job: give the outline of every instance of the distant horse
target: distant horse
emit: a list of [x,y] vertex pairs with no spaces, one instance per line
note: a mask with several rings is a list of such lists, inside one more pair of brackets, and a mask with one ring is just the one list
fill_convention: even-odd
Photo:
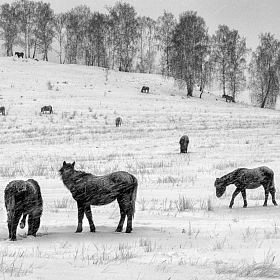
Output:
[[22,58],[24,57],[24,53],[22,52],[15,52],[15,55],[19,58],[23,57]]
[[3,115],[5,115],[5,107],[3,106],[1,107],[0,108],[0,113]]
[[116,128],[117,127],[118,127],[122,125],[122,121],[121,117],[117,117],[115,121]]
[[141,90],[142,94],[143,92],[148,93],[149,93],[149,87],[145,86],[143,86]]
[[269,193],[270,193],[272,197],[272,201],[274,205],[278,205],[275,199],[275,192],[276,192],[274,180],[274,172],[269,168],[265,166],[260,167],[251,169],[243,168],[239,168],[228,174],[220,178],[216,178],[214,185],[216,189],[216,196],[221,197],[224,193],[228,185],[233,184],[236,186],[236,189],[232,195],[232,199],[231,199],[229,207],[232,208],[234,201],[235,197],[241,192],[243,198],[244,204],[243,208],[247,207],[246,193],[246,189],[254,189],[260,187],[261,185],[264,187],[265,195],[265,200],[263,206],[267,206],[267,202]]
[[53,110],[51,105],[47,106],[43,106],[41,109],[41,113],[45,114],[43,113],[45,112],[49,112],[50,114],[53,113]]
[[117,199],[119,205],[121,218],[115,232],[122,232],[124,222],[127,215],[127,222],[126,233],[130,233],[132,230],[132,219],[134,215],[138,183],[136,178],[132,175],[124,171],[120,171],[102,176],[97,176],[81,171],[76,171],[74,168],[75,162],[71,163],[66,163],[64,160],[63,165],[59,171],[64,185],[71,191],[73,198],[77,201],[78,213],[78,224],[76,233],[82,232],[82,225],[84,214],[85,213],[89,222],[90,232],[95,232],[95,226],[93,222],[90,205],[105,205],[110,203]]
[[229,100],[229,104],[231,102],[233,102],[235,103],[235,101],[233,97],[225,94],[223,94],[222,97],[223,98],[227,99],[226,100],[227,103]]
[[38,182],[32,179],[28,179],[27,181],[20,180],[16,180],[12,181],[6,186],[4,195],[5,205],[7,212],[9,239],[12,241],[16,241],[16,232],[19,221],[23,214],[23,217],[19,227],[24,228],[27,215],[28,215],[28,235],[36,236],[38,230],[40,225],[40,221],[43,209],[43,202],[40,189]]
[[179,141],[180,147],[180,153],[187,153],[187,151],[189,143],[189,137],[187,135],[183,135],[180,139]]

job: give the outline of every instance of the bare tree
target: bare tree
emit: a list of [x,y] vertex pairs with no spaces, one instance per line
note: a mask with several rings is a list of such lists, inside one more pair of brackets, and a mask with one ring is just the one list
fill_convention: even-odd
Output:
[[276,104],[279,95],[280,85],[279,77],[280,65],[280,42],[272,36],[270,33],[260,34],[260,43],[256,50],[252,54],[251,61],[249,67],[249,73],[250,77],[249,88],[251,92],[251,99],[254,104],[262,108],[267,107],[274,108]]
[[9,56],[13,55],[13,47],[15,44],[16,39],[19,31],[18,28],[16,14],[15,7],[12,5],[8,5],[10,4],[6,3],[0,6],[0,33],[1,37],[4,41],[4,46],[6,51],[6,55]]
[[34,1],[24,0],[20,0],[13,2],[13,4],[15,8],[15,13],[18,20],[18,24],[20,28],[20,30],[24,37],[23,40],[20,37],[18,43],[24,47],[25,51],[25,56],[26,58],[30,58],[31,45],[31,40],[35,25],[36,20],[34,16],[35,14],[35,10],[36,4]]
[[96,12],[95,13],[94,12],[89,20],[89,24],[86,35],[87,40],[88,44],[86,51],[86,64],[89,65],[96,65],[100,67],[105,67],[107,66],[106,57],[105,38],[107,23],[106,15]]
[[245,38],[241,38],[237,30],[230,30],[228,26],[224,25],[220,25],[218,29],[213,37],[213,47],[212,58],[215,64],[217,71],[217,77],[223,89],[223,94],[226,94],[226,88],[235,100],[236,95],[244,89],[246,85],[246,81],[244,73],[246,68],[246,56],[249,51],[246,47],[246,42]]
[[56,15],[55,14],[54,25],[54,37],[57,41],[59,46],[59,50],[57,50],[53,48],[52,50],[58,54],[60,63],[61,65],[63,62],[62,58],[63,58],[64,49],[66,48],[66,26],[67,16],[65,13],[61,13]]
[[139,35],[139,64],[138,62],[137,67],[141,73],[151,73],[154,71],[155,65],[155,59],[157,52],[158,45],[157,42],[157,38],[156,34],[157,30],[156,25],[156,21],[155,21],[149,17],[139,17],[138,19]]
[[41,2],[36,2],[35,11],[36,22],[35,24],[36,28],[34,32],[35,37],[36,41],[34,48],[34,52],[33,59],[35,56],[35,52],[37,48],[41,54],[42,52],[43,54],[43,60],[49,61],[48,60],[48,53],[51,49],[51,45],[54,37],[54,11],[50,8],[50,4],[48,3],[44,3],[40,1]]
[[65,48],[65,55],[67,63],[72,63],[76,64],[80,60],[85,61],[85,51],[87,47],[88,42],[87,41],[86,35],[89,22],[89,18],[91,17],[91,12],[88,7],[84,5],[80,5],[71,10],[67,13],[66,28],[66,42],[67,44]]
[[159,47],[159,48],[161,52],[161,58],[160,62],[161,66],[161,72],[163,76],[170,76],[170,64],[172,44],[172,35],[174,31],[176,25],[176,21],[173,14],[168,12],[164,11],[164,15],[158,18],[157,22],[158,30],[157,34],[159,42],[160,42]]
[[196,12],[189,11],[180,15],[179,22],[176,26],[174,32],[172,40],[171,62],[170,66],[171,74],[179,88],[187,88],[187,96],[192,96],[193,91],[196,80],[197,81],[199,74],[201,70],[201,58],[206,50],[204,42],[205,38],[207,35],[207,30],[205,22],[203,18],[198,16]]
[[127,3],[117,2],[114,7],[107,7],[111,21],[111,25],[113,38],[114,50],[118,64],[119,71],[123,71],[127,72],[131,71],[133,65],[133,61],[136,55],[137,51],[137,45],[139,37],[138,28],[138,21],[137,21],[135,9]]

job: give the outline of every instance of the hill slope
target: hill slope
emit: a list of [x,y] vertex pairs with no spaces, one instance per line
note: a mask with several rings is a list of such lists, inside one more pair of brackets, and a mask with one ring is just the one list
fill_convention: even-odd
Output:
[[[44,199],[44,212],[38,239],[27,239],[23,234],[27,231],[18,229],[19,241],[11,244],[7,239],[6,214],[2,195],[0,198],[0,254],[3,258],[0,271],[8,280],[18,272],[26,279],[79,279],[115,279],[183,279],[218,279],[218,273],[238,276],[242,260],[247,268],[255,260],[263,264],[276,256],[274,264],[279,265],[279,211],[270,201],[267,208],[262,207],[264,196],[262,189],[248,191],[248,208],[243,210],[241,198],[237,198],[233,209],[229,211],[228,206],[234,186],[229,186],[227,194],[221,199],[215,198],[214,180],[238,167],[251,167],[266,165],[275,170],[276,184],[280,181],[279,170],[279,159],[280,129],[279,112],[251,107],[240,103],[227,103],[220,98],[210,94],[204,94],[200,100],[196,91],[193,98],[185,98],[185,93],[176,89],[170,81],[164,81],[160,76],[110,71],[107,76],[105,69],[73,65],[63,65],[9,58],[0,58],[0,105],[6,107],[7,116],[0,116],[1,147],[0,190],[2,194],[7,183],[15,178],[26,179],[32,177],[39,181]],[[139,185],[134,230],[131,235],[114,233],[119,218],[117,202],[106,206],[92,208],[97,229],[96,233],[90,235],[85,218],[84,233],[74,234],[77,221],[76,205],[61,181],[57,171],[64,161],[76,163],[77,168],[98,175],[124,169],[138,177]],[[190,137],[189,154],[179,154],[179,139],[184,133]],[[52,105],[54,114],[41,114],[40,110],[43,105]],[[114,123],[117,116],[123,117],[123,125],[117,128]],[[150,94],[139,92],[143,85],[150,86]],[[15,260],[14,270],[10,264]]]

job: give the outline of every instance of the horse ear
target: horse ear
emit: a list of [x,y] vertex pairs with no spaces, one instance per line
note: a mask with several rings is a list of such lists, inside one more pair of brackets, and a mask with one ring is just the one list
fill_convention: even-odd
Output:
[[63,166],[67,165],[66,164],[65,160],[63,163]]
[[72,164],[73,169],[75,165],[75,160]]

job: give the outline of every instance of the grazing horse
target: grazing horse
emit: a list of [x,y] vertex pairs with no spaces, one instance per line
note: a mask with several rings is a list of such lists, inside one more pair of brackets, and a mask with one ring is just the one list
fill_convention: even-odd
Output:
[[149,93],[149,87],[145,86],[143,86],[141,90],[142,94],[143,92],[148,93]]
[[233,192],[229,207],[232,208],[234,201],[235,197],[241,192],[244,202],[244,208],[248,207],[247,206],[246,193],[246,189],[254,189],[260,187],[261,185],[264,187],[265,195],[265,200],[263,206],[267,206],[267,202],[269,193],[270,193],[272,197],[272,201],[274,205],[278,205],[275,199],[275,192],[276,192],[274,180],[274,172],[269,168],[265,166],[260,167],[251,169],[243,168],[239,168],[228,174],[220,178],[216,178],[214,185],[216,189],[216,196],[221,197],[224,193],[228,185],[233,184],[236,186],[236,190]]
[[24,57],[24,53],[22,52],[15,52],[15,54],[18,58],[22,57],[23,58]]
[[49,112],[50,114],[53,113],[53,110],[51,105],[47,106],[43,106],[41,109],[41,113],[45,114],[43,113],[45,112]]
[[0,108],[0,113],[3,115],[5,115],[5,107],[3,106],[1,107]]
[[117,117],[115,121],[116,128],[117,127],[118,127],[122,125],[122,121],[121,117]]
[[6,186],[4,195],[5,205],[7,212],[9,239],[12,241],[16,241],[16,232],[19,221],[23,214],[23,217],[19,227],[24,228],[27,215],[28,215],[28,235],[36,236],[38,230],[40,225],[40,221],[43,209],[43,202],[40,189],[38,182],[32,179],[28,179],[27,181],[20,180],[16,180],[12,181]]
[[223,98],[227,99],[226,100],[227,103],[229,100],[229,104],[231,102],[233,102],[235,103],[235,101],[233,97],[225,94],[223,94],[222,97]]
[[180,153],[187,153],[188,146],[189,142],[189,137],[187,135],[183,135],[180,139],[179,143],[180,145]]
[[127,222],[126,233],[130,233],[132,230],[132,219],[134,215],[138,183],[136,178],[132,175],[124,171],[114,172],[110,174],[102,176],[97,176],[81,171],[76,171],[74,168],[75,162],[71,163],[66,163],[64,160],[63,165],[59,171],[63,182],[67,189],[72,193],[72,197],[77,201],[78,213],[78,224],[76,233],[79,233],[83,231],[82,224],[83,218],[85,213],[89,223],[90,228],[90,232],[95,232],[95,226],[93,222],[90,205],[105,205],[110,203],[117,199],[119,205],[121,218],[115,232],[122,232],[124,222],[127,215]]

